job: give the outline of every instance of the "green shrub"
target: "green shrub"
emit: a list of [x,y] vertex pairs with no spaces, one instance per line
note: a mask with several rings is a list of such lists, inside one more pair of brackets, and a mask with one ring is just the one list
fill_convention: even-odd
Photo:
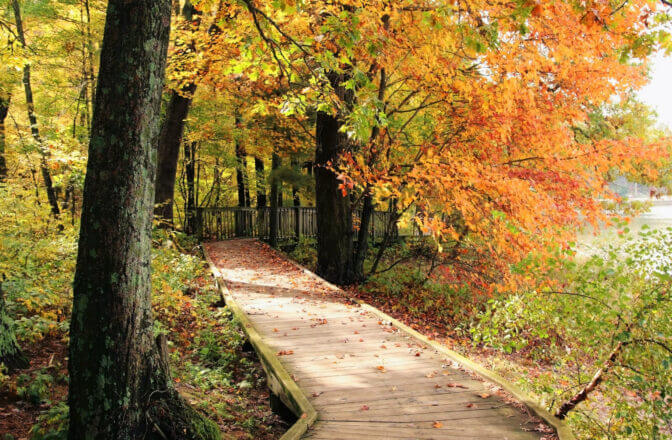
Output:
[[38,423],[33,426],[30,431],[30,440],[67,440],[69,413],[66,402],[60,402],[53,406],[43,413],[38,418]]
[[[471,328],[472,340],[508,352],[543,347],[548,367],[523,376],[523,385],[537,394],[542,402],[554,409],[577,393],[600,368],[607,367],[603,380],[592,394],[571,413],[569,419],[581,438],[638,439],[668,438],[672,416],[672,228],[654,230],[645,227],[635,236],[625,229],[620,240],[608,243],[593,255],[579,258],[572,252],[559,254],[554,260],[540,263],[555,281],[550,285],[535,291],[492,300],[486,309],[476,317]],[[605,361],[615,352],[613,365]],[[538,357],[539,352],[532,351],[532,357]]]
[[316,268],[317,264],[317,244],[316,239],[302,236],[293,250],[289,253],[290,257],[302,265],[312,270]]
[[44,402],[48,402],[48,397],[49,397],[54,383],[54,379],[50,374],[46,373],[43,370],[36,373],[34,378],[27,374],[20,375],[17,380],[17,395],[22,399],[34,405],[38,405]]

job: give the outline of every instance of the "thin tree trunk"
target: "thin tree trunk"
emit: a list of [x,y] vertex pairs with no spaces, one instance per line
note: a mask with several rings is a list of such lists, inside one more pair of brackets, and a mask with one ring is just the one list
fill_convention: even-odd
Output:
[[382,241],[380,245],[377,253],[368,276],[376,274],[379,265],[385,252],[389,246],[392,242],[392,240],[398,236],[397,229],[397,223],[401,215],[397,212],[391,211],[388,218],[388,221],[385,227],[385,233]]
[[89,0],[84,0],[85,13],[86,17],[86,38],[88,61],[88,69],[87,87],[90,93],[87,93],[87,98],[85,103],[86,107],[87,121],[87,131],[90,136],[91,126],[91,112],[92,104],[95,96],[95,81],[93,45],[90,9]]
[[[160,219],[160,224],[170,228],[174,227],[173,216],[173,209],[177,164],[187,118],[194,94],[197,88],[196,83],[188,83],[180,90],[173,90],[159,136],[158,147],[158,162],[154,204],[155,203],[154,215]],[[196,11],[192,4],[187,0],[182,10],[182,15],[185,20],[191,21]],[[195,50],[195,46],[191,44],[192,50]]]
[[11,95],[7,95],[5,96],[0,96],[0,182],[5,180],[8,172],[5,155],[5,148],[6,143],[5,139],[5,120],[8,113],[11,99]]
[[81,36],[82,64],[81,68],[82,78],[82,85],[80,95],[77,102],[76,114],[73,123],[73,139],[76,135],[77,120],[79,113],[80,101],[83,101],[83,108],[82,117],[83,123],[88,135],[90,132],[90,119],[89,90],[90,86],[89,79],[90,77],[88,71],[89,60],[88,51],[90,47],[90,39],[87,33],[87,25],[85,21],[85,8],[87,11],[87,20],[91,18],[88,13],[88,4],[84,1],[80,1],[80,14]]
[[[236,171],[238,195],[238,207],[250,207],[250,196],[247,172],[247,155],[245,147],[239,139],[235,139],[235,153],[237,161],[237,167]],[[240,116],[236,114],[235,119],[236,126],[240,126],[242,124],[242,120]]]
[[249,193],[249,189],[247,186],[247,175],[245,167],[246,163],[246,156],[244,148],[237,143],[236,148],[237,165],[236,174],[238,197],[238,207],[250,207]]
[[355,280],[359,282],[363,281],[365,279],[364,270],[364,264],[368,251],[368,242],[369,240],[371,220],[374,212],[373,200],[371,192],[371,187],[367,185],[363,199],[363,204],[360,219],[360,228],[358,232],[358,238],[354,260]]
[[173,227],[173,206],[177,164],[185,126],[185,122],[192,100],[192,96],[196,89],[196,84],[191,84],[184,88],[183,94],[173,90],[167,109],[164,122],[160,133],[158,145],[158,163],[155,193],[155,206],[154,215],[161,219],[162,226]]
[[281,166],[281,160],[277,153],[274,152],[272,156],[272,174],[270,196],[270,214],[269,225],[270,243],[272,247],[278,247],[279,224],[278,205],[279,199],[279,188],[278,179],[274,172]]
[[[360,218],[360,228],[358,234],[358,238],[356,252],[354,258],[354,263],[355,279],[359,282],[365,281],[364,264],[368,251],[369,239],[371,223],[374,212],[372,185],[367,185],[363,195],[363,201],[362,212]],[[385,98],[385,94],[387,86],[387,77],[385,69],[380,69],[380,80],[378,92],[378,101],[383,102]],[[371,135],[370,142],[375,143],[380,133],[379,126],[375,126]],[[385,14],[382,18],[385,30],[389,28],[389,15]],[[374,162],[377,156],[374,153],[369,160],[370,164]]]
[[[298,188],[296,184],[292,184],[292,192],[293,206],[295,207],[299,207],[301,206],[301,202]],[[297,160],[293,158],[291,161],[291,165],[293,170],[298,173],[302,172],[301,171]]]
[[267,185],[263,160],[255,156],[255,176],[256,180],[257,200],[257,208],[265,208],[267,203],[267,194],[266,187]]
[[[316,151],[315,168],[317,227],[317,246],[318,250],[317,273],[329,281],[338,284],[351,284],[354,280],[353,255],[353,229],[351,201],[349,195],[343,194],[340,188],[341,182],[329,164],[337,164],[342,153],[350,147],[346,134],[339,132],[342,124],[337,117],[325,112],[318,112],[316,119]],[[342,102],[351,103],[353,99],[352,93],[341,85],[348,77],[344,74],[336,74],[332,72],[329,77],[331,83]]]
[[559,419],[565,419],[568,413],[572,410],[579,404],[587,399],[589,394],[603,381],[604,375],[612,368],[622,349],[625,344],[624,342],[618,342],[603,365],[596,372],[590,382],[571,398],[560,406],[554,415]]
[[196,144],[187,142],[184,146],[184,150],[185,172],[187,196],[185,202],[185,232],[192,235],[195,231],[196,208],[195,193],[195,158]]
[[[28,116],[32,135],[36,142],[41,156],[40,166],[47,196],[53,215],[58,216],[60,213],[58,202],[47,161],[47,153],[40,136],[35,111],[31,81],[30,64],[25,64],[23,71],[23,81],[27,107]],[[27,48],[21,15],[20,6],[17,0],[12,0],[12,4],[16,23],[18,37],[22,47]]]
[[130,4],[123,0],[109,0],[100,67],[100,72],[93,115],[74,287],[73,309],[70,326],[69,380],[69,439],[131,440],[148,439],[213,439],[221,437],[215,424],[205,419],[183,401],[172,386],[165,353],[165,338],[155,340],[152,315],[150,270],[152,214],[156,165],[156,144],[170,24],[170,0],[137,0]]

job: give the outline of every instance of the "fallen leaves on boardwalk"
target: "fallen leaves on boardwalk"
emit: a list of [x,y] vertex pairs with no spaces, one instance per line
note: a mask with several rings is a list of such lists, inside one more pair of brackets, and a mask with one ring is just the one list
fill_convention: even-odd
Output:
[[[290,262],[278,257],[278,253],[253,240],[234,240],[206,245],[206,249],[215,262],[232,297],[248,316],[259,334],[317,409],[320,422],[312,432],[317,436],[323,428],[325,435],[341,435],[345,438],[363,438],[372,432],[364,425],[376,421],[375,436],[394,436],[401,428],[410,437],[415,437],[417,429],[437,429],[438,438],[451,435],[446,431],[455,429],[470,437],[496,432],[504,437],[529,440],[538,440],[533,420],[497,396],[497,405],[477,408],[472,402],[490,395],[490,385],[470,375],[434,349],[393,326],[386,320],[348,300],[345,293]],[[355,425],[343,426],[347,423],[362,423],[363,431],[349,432]],[[460,423],[466,412],[478,423]]]

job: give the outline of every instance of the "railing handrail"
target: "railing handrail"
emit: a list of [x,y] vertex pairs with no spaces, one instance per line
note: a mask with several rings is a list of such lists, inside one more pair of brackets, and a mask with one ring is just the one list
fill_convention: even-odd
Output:
[[[193,216],[186,216],[194,220],[194,225],[190,228],[200,239],[207,238],[219,239],[248,237],[269,238],[271,234],[270,223],[273,210],[270,206],[262,207],[244,207],[232,206],[216,207],[211,206],[191,208],[188,212],[196,212]],[[277,238],[281,239],[317,236],[317,208],[313,206],[277,206],[278,224]],[[370,235],[374,238],[381,238],[386,232],[390,217],[396,215],[388,211],[374,211],[370,223]],[[360,217],[362,209],[356,209],[353,213],[355,218]],[[409,235],[415,235],[415,230],[411,230]],[[395,236],[400,232],[396,231]]]

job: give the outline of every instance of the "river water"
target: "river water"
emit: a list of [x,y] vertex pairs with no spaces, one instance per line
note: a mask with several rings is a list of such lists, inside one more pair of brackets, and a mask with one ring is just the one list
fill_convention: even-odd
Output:
[[[621,235],[625,228],[617,227],[610,227],[599,230],[596,235],[592,228],[587,228],[578,235],[576,249],[580,258],[603,253],[608,245],[619,245],[628,234]],[[642,230],[645,225],[652,229],[663,229],[672,227],[672,199],[651,201],[652,205],[648,211],[636,217],[631,219],[627,227],[633,235]],[[669,272],[672,262],[672,247],[660,245],[652,247],[644,263],[650,270],[658,270],[662,268]]]
[[641,226],[646,224],[652,228],[662,228],[672,226],[672,200],[666,200],[653,202],[654,203],[649,211],[638,217],[632,220],[632,228],[637,229],[641,228]]

